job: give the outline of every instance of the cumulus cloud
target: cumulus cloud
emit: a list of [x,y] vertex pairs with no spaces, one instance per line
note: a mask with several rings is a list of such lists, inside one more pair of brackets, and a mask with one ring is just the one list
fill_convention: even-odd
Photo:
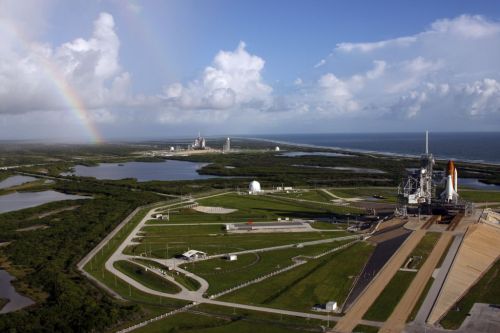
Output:
[[113,17],[106,13],[101,13],[95,21],[92,35],[89,39],[79,38],[54,48],[47,44],[29,40],[26,36],[12,35],[4,43],[0,44],[0,101],[0,113],[20,113],[32,111],[40,111],[68,109],[68,99],[80,99],[87,108],[98,109],[125,103],[129,96],[130,74],[121,70],[119,62],[119,39],[116,34]]
[[[426,30],[411,36],[403,36],[393,39],[360,43],[339,43],[328,59],[328,72],[320,78],[317,90],[319,95],[326,90],[330,93],[324,95],[326,100],[337,101],[330,106],[331,110],[342,109],[347,112],[384,118],[391,117],[428,121],[434,117],[461,119],[483,119],[500,116],[498,93],[498,83],[500,79],[500,23],[489,20],[482,16],[462,15],[455,18],[438,20],[431,24]],[[368,67],[372,68],[360,74],[358,69]],[[353,74],[345,76],[346,68],[350,68]],[[343,78],[336,75],[336,71],[344,73]]]
[[220,51],[215,57],[211,65],[205,68],[200,77],[186,84],[174,83],[164,88],[164,92],[162,96],[169,105],[185,109],[228,109],[238,106],[247,106],[260,109],[267,109],[272,104],[272,88],[263,81],[262,77],[265,61],[261,58],[247,52],[245,43],[241,41],[235,51]]

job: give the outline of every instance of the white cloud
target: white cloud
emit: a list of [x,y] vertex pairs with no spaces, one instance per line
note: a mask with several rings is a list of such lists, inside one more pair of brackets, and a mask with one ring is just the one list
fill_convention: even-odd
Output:
[[0,45],[0,101],[0,113],[19,113],[32,111],[55,110],[61,110],[73,107],[68,100],[80,99],[88,109],[100,109],[118,104],[123,105],[129,97],[130,74],[121,70],[119,63],[119,49],[120,43],[115,31],[113,16],[106,13],[101,13],[95,22],[92,36],[88,39],[78,38],[54,48],[48,45],[28,40],[24,40],[22,45],[7,43]]
[[303,80],[299,77],[300,78],[296,78],[294,81],[294,85],[299,86],[303,84]]
[[326,60],[325,59],[321,59],[319,62],[314,65],[314,68],[318,68],[326,64]]
[[207,66],[200,77],[184,85],[180,83],[175,83],[165,88],[162,96],[170,106],[176,106],[185,109],[229,109],[236,106],[251,106],[255,108],[264,109],[268,108],[272,102],[272,88],[263,81],[262,74],[265,62],[262,58],[247,52],[245,43],[241,41],[235,51],[219,51],[215,57],[211,66]]

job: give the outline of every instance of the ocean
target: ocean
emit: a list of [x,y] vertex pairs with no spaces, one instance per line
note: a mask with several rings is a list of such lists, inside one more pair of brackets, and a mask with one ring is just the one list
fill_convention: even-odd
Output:
[[[282,142],[343,149],[362,152],[373,152],[411,156],[419,156],[425,152],[425,133],[342,133],[336,134],[296,134],[262,135],[252,137]],[[438,159],[445,160],[449,159],[476,162],[500,164],[500,132],[476,132],[454,133],[435,133],[429,132],[429,150]]]

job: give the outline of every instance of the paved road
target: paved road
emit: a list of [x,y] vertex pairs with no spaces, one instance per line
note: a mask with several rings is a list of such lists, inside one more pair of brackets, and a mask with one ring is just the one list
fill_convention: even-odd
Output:
[[424,230],[416,230],[410,235],[395,254],[391,258],[364,291],[343,318],[340,319],[335,327],[335,332],[351,332],[360,322],[363,316],[384,289],[385,287],[405,261],[408,256],[423,237],[427,231]]
[[443,232],[441,236],[428,257],[418,272],[398,304],[382,327],[379,333],[397,333],[402,331],[406,325],[406,320],[412,311],[432,274],[437,264],[442,256],[453,236],[450,232]]
[[430,313],[440,291],[454,259],[461,243],[463,239],[463,235],[457,235],[454,239],[444,260],[439,270],[438,274],[431,287],[421,307],[418,312],[414,322],[415,324],[424,325]]

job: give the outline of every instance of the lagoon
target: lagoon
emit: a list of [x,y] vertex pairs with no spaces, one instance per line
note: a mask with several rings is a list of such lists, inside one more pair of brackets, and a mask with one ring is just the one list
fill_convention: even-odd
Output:
[[0,196],[0,213],[3,213],[38,206],[47,203],[56,201],[71,200],[84,199],[88,199],[91,197],[76,195],[71,195],[58,192],[51,190],[35,192],[16,192]]
[[75,165],[73,173],[64,173],[65,176],[72,175],[84,177],[93,177],[97,179],[117,180],[129,178],[135,178],[139,182],[151,181],[155,180],[159,181],[192,180],[213,178],[216,176],[204,175],[198,174],[198,170],[208,164],[204,163],[198,163],[185,161],[167,160],[163,162],[129,162],[120,164],[116,163],[101,163],[96,166],[91,166]]
[[15,311],[33,304],[36,302],[27,297],[20,295],[11,284],[11,281],[15,279],[14,277],[10,275],[7,271],[0,269],[0,298],[9,300],[9,302],[0,310],[0,314]]
[[7,178],[2,181],[0,181],[0,189],[4,189],[15,186],[30,182],[37,180],[37,178],[27,176],[15,175],[17,176],[12,176]]

